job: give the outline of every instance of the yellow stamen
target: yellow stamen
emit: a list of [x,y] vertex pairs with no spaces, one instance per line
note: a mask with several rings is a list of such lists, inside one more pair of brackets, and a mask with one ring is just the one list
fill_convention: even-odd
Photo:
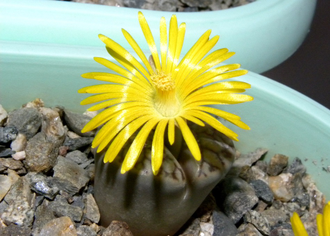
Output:
[[154,102],[154,106],[157,111],[164,117],[171,117],[176,116],[180,109],[180,104],[176,96],[175,89],[175,83],[173,79],[172,78],[171,74],[168,74],[162,71],[159,71],[152,75],[151,76],[151,81],[152,81],[156,91],[155,93]]

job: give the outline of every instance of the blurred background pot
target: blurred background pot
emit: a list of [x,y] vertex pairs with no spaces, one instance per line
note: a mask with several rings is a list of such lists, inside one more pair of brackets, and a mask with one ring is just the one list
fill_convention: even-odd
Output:
[[[97,35],[101,33],[110,37],[126,48],[130,48],[121,33],[121,28],[126,29],[136,40],[145,52],[150,53],[136,18],[138,9],[120,8],[98,5],[46,0],[0,0],[0,12],[1,32],[0,37],[1,59],[0,69],[1,73],[0,100],[4,106],[9,109],[38,97],[43,97],[46,103],[50,105],[66,103],[69,109],[75,109],[82,97],[76,93],[81,84],[80,74],[90,71],[95,66],[91,58],[95,56],[106,57],[107,53]],[[200,35],[208,29],[212,29],[212,35],[220,35],[219,47],[225,47],[237,54],[225,63],[240,63],[244,68],[257,73],[261,73],[274,67],[282,62],[292,55],[302,43],[308,32],[315,8],[316,0],[259,0],[246,5],[225,10],[208,12],[176,13],[179,22],[187,22],[187,31],[182,53],[183,56],[197,39],[195,35]],[[143,11],[152,30],[158,32],[160,16],[164,16],[169,20],[173,12]],[[154,34],[155,41],[159,43],[159,34]]]

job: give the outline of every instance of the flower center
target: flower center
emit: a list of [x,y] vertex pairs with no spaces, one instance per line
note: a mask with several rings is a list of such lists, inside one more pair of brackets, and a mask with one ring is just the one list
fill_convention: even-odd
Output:
[[175,81],[172,80],[171,74],[168,74],[162,71],[159,71],[152,75],[151,76],[151,81],[152,81],[154,86],[155,86],[156,91],[154,99],[154,104],[155,108],[162,116],[167,117],[173,117],[179,112],[180,108],[180,104],[176,96],[175,89]]

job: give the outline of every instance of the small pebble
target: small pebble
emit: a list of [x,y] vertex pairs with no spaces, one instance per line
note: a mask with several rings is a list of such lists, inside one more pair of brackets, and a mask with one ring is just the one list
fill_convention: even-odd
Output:
[[57,236],[77,236],[77,232],[75,227],[74,224],[69,217],[65,216],[62,217],[58,218],[57,218],[50,221],[44,225],[40,232],[39,236],[50,236],[48,235]]
[[21,108],[13,111],[9,113],[7,127],[15,127],[18,131],[20,133],[24,134],[28,140],[29,139],[32,138],[38,131],[41,126],[42,117],[41,115],[36,108],[28,107],[24,108]]
[[25,135],[21,133],[18,133],[17,137],[16,138],[11,144],[10,146],[13,151],[19,152],[24,150],[27,144],[27,140]]
[[7,119],[8,115],[7,111],[5,110],[1,104],[0,105],[0,127],[4,125]]
[[0,127],[0,143],[7,143],[15,139],[17,136],[18,131],[16,127],[12,126],[8,126],[6,127]]
[[271,159],[268,168],[268,174],[271,176],[275,176],[281,173],[286,166],[288,165],[288,160],[289,158],[287,156],[279,154],[275,154]]
[[25,159],[26,158],[26,154],[25,151],[20,151],[18,152],[17,152],[11,155],[14,160],[20,161]]

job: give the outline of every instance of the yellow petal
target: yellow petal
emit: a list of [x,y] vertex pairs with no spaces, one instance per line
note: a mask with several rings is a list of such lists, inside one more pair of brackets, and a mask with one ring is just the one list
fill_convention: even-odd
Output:
[[[190,84],[195,82],[196,78],[201,75],[206,71],[213,67],[235,54],[233,52],[227,53],[229,49],[221,49],[214,52],[209,55],[195,66],[191,71],[189,75],[182,84],[180,88],[185,87]],[[197,79],[200,80],[200,78]]]
[[290,219],[292,226],[293,231],[296,236],[308,236],[308,234],[303,224],[300,219],[299,215],[298,215],[295,211]]
[[156,45],[150,29],[148,24],[142,12],[138,12],[138,17],[140,24],[142,30],[149,47],[150,50],[154,60],[155,61],[156,69],[160,71],[161,69],[159,58]]
[[178,62],[181,52],[184,40],[185,32],[186,28],[186,24],[185,23],[181,23],[178,30],[178,34],[176,42],[176,48],[173,63],[172,69],[171,67],[169,71],[170,72],[172,73],[174,67],[175,68],[177,66]]
[[[127,102],[138,102],[135,100],[128,100],[128,99],[124,97],[125,98],[119,98],[113,99],[99,103],[89,108],[88,107],[88,111],[96,111],[101,109],[108,108],[114,105]],[[146,104],[139,102],[142,104]]]
[[204,112],[203,112],[196,110],[189,110],[187,113],[196,117],[202,120],[206,123],[207,123],[214,128],[220,132],[224,134],[230,138],[236,141],[238,141],[237,137],[238,135],[234,132],[222,124],[222,123],[212,116]]
[[[150,78],[149,74],[141,64],[125,49],[120,45],[111,39],[101,34],[100,33],[99,37],[106,45],[106,46],[112,50],[116,53],[115,55],[122,57],[123,61],[116,56],[113,58],[117,59],[118,58],[118,62],[128,69],[132,72],[131,68],[138,69],[145,77],[149,79]],[[146,79],[139,73],[136,73],[134,74],[142,80]],[[127,67],[128,63],[126,62],[128,62],[133,66]]]
[[187,66],[190,62],[193,57],[202,46],[207,42],[209,37],[211,33],[211,30],[208,30],[201,36],[193,46],[185,55],[177,67],[174,74],[172,76],[174,80],[175,78],[176,84],[176,86],[180,86],[184,79],[181,75],[184,71]]
[[169,37],[169,47],[167,59],[167,66],[165,70],[163,70],[167,72],[165,73],[171,73],[174,61],[174,56],[175,58],[177,44],[178,34],[178,30],[177,19],[175,15],[172,15],[170,22]]
[[181,91],[182,89],[182,95],[180,95],[181,99],[186,96],[190,93],[199,88],[206,85],[213,83],[218,82],[222,80],[232,78],[234,77],[243,75],[247,73],[247,70],[238,70],[225,73],[222,72],[226,71],[225,69],[235,69],[239,68],[240,64],[232,64],[230,68],[226,66],[224,67],[219,67],[211,71],[209,71],[205,73],[198,77],[190,83],[189,84],[185,83],[185,88],[182,84]]
[[133,121],[123,129],[121,131],[112,142],[106,153],[104,158],[104,162],[112,162],[117,156],[120,151],[127,141],[136,131],[138,129],[145,123],[149,120],[153,118],[153,117],[154,116],[151,115],[147,116],[143,116]]
[[200,126],[205,126],[205,124],[200,120],[193,116],[188,113],[185,113],[181,115],[182,117]]
[[106,124],[102,127],[95,137],[92,144],[93,148],[97,147],[98,146],[97,152],[99,152],[103,150],[112,140],[124,127],[134,120],[140,117],[150,115],[153,113],[148,109],[143,109],[140,107],[132,107],[132,108],[124,110],[115,114],[111,120]]
[[151,158],[152,170],[154,175],[157,175],[159,170],[161,166],[163,161],[164,143],[164,134],[166,126],[169,120],[165,119],[159,122],[156,128],[153,138],[152,145]]
[[151,86],[147,81],[146,79],[141,79],[137,77],[128,71],[114,63],[104,58],[96,57],[94,57],[94,60],[100,64],[121,75],[133,81],[143,87],[144,86]]
[[144,145],[149,135],[149,134],[154,127],[159,121],[159,117],[154,117],[145,123],[145,124],[139,132],[137,136],[136,136],[127,153],[125,157],[124,161],[122,165],[121,172],[122,174],[128,171],[133,168],[137,160],[140,155]]
[[214,46],[217,42],[219,38],[219,36],[216,36],[206,42],[199,50],[195,52],[193,56],[190,58],[189,59],[191,60],[186,60],[186,62],[182,67],[178,67],[180,68],[179,76],[183,79],[181,79],[179,84],[178,82],[178,88],[180,88],[182,82],[181,81],[186,80],[186,78],[188,75],[195,67],[198,63]]
[[[190,83],[185,82],[185,86],[180,87],[183,88],[181,89],[192,91],[197,89],[198,88],[208,84],[222,80],[223,80],[223,78],[218,76],[227,71],[234,70],[240,68],[240,64],[229,64],[212,69],[202,74],[197,77]],[[241,75],[243,75],[247,73],[247,71],[245,70],[240,70]]]
[[121,94],[119,93],[102,93],[104,94],[100,94],[92,95],[92,96],[85,98],[87,99],[82,100],[80,104],[82,105],[86,105],[102,101],[115,98],[121,97]]
[[161,18],[160,27],[160,44],[161,54],[162,70],[165,71],[166,65],[167,47],[167,34],[166,21],[164,17]]
[[247,83],[238,81],[232,81],[228,82],[221,82],[209,85],[202,88],[190,94],[189,97],[191,99],[201,94],[205,94],[214,92],[218,93],[217,92],[225,90],[237,89],[241,90],[241,89],[245,91],[245,89],[251,88],[251,85]]
[[178,117],[174,120],[176,120],[182,133],[184,139],[191,153],[196,160],[199,161],[201,160],[201,154],[199,146],[195,138],[190,129],[186,123],[181,117]]
[[139,102],[132,102],[128,103],[124,103],[118,104],[107,109],[106,109],[98,114],[89,121],[85,126],[82,131],[83,133],[86,132],[90,131],[94,129],[111,119],[116,113],[116,112],[127,109],[131,107],[136,107],[137,104],[139,104]]
[[175,123],[174,119],[170,119],[169,121],[168,130],[168,138],[170,145],[174,145],[173,144],[175,140]]
[[230,122],[243,129],[248,130],[250,129],[248,125],[241,121],[240,122],[240,117],[231,113],[227,112],[214,108],[210,107],[199,106],[195,107],[187,109],[188,110],[192,109],[193,110],[199,110],[207,112],[213,114],[226,120]]
[[137,54],[141,60],[148,70],[149,72],[149,74],[153,74],[154,72],[149,63],[148,60],[143,52],[139,46],[133,38],[126,30],[122,29],[122,32],[127,41],[131,46],[133,49]]
[[330,236],[330,203],[328,202],[325,206],[323,210],[323,225],[322,223],[323,229],[323,235],[326,236]]
[[318,214],[316,219],[317,223],[317,227],[319,236],[324,236],[323,231],[323,227],[324,229],[323,224],[323,216],[322,214]]
[[216,93],[214,93],[202,94],[197,97],[192,97],[194,98],[187,97],[185,100],[185,106],[189,105],[190,106],[194,106],[194,103],[202,101],[215,101],[219,103],[217,104],[236,104],[251,101],[254,99],[250,96],[245,94],[239,94],[225,93],[221,93],[221,91],[220,91]]

